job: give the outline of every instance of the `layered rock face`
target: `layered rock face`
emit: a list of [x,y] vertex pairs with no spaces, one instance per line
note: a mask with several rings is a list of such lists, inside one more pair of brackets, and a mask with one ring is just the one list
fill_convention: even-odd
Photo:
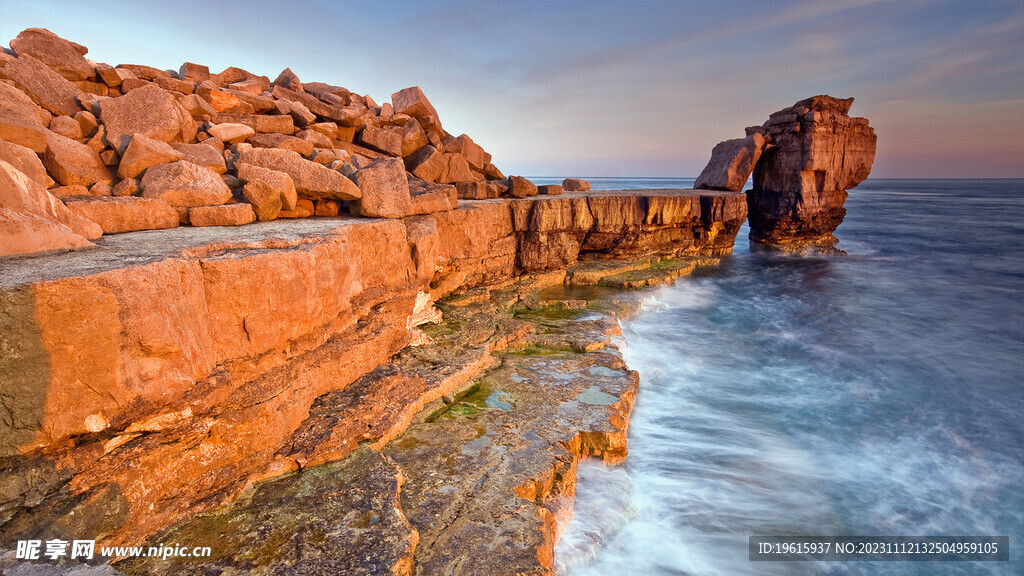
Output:
[[769,244],[782,245],[810,245],[833,246],[837,241],[832,234],[845,217],[844,205],[848,189],[855,187],[869,175],[875,152],[877,137],[865,118],[851,118],[848,114],[853,98],[843,100],[825,96],[815,96],[771,115],[764,128],[772,144],[754,169],[754,188],[748,195],[751,230],[751,239]]
[[740,190],[753,170],[754,186],[748,193],[748,209],[752,240],[781,247],[817,246],[832,247],[837,241],[833,233],[844,218],[847,190],[856,186],[869,176],[874,157],[877,137],[865,118],[852,118],[848,115],[853,99],[839,99],[824,95],[806,99],[772,114],[762,127],[748,128],[747,138],[723,142],[715,147],[711,160],[698,179],[696,188]]
[[[613,286],[641,286],[653,280],[641,272],[665,256],[727,253],[746,213],[743,194],[645,191],[569,193],[561,196],[475,201],[453,210],[399,220],[350,218],[263,222],[240,228],[198,228],[185,235],[174,229],[111,237],[85,253],[43,255],[6,261],[0,285],[0,397],[4,398],[2,480],[8,488],[0,505],[0,539],[43,533],[74,519],[59,536],[88,533],[110,543],[137,542],[176,521],[235,499],[251,482],[345,457],[364,441],[381,448],[409,425],[412,415],[426,403],[461,389],[493,361],[484,348],[434,362],[440,373],[420,383],[376,377],[361,382],[408,344],[425,341],[417,326],[440,319],[433,303],[444,297],[471,302],[479,287],[505,285],[529,269],[585,283],[610,281]],[[353,405],[340,421],[316,406],[341,390]],[[586,273],[594,257],[639,255],[645,258],[625,266],[612,261]],[[659,265],[670,277],[694,264]],[[518,337],[501,336],[493,346],[506,347]]]

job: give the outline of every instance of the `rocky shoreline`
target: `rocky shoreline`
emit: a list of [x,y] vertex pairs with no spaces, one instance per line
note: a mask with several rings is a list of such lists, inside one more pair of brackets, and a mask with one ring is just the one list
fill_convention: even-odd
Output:
[[[505,176],[469,135],[451,136],[418,86],[399,91],[383,104],[340,87],[300,80],[287,68],[273,80],[233,67],[216,74],[192,62],[168,72],[141,65],[110,66],[84,59],[87,49],[42,29],[27,29],[0,56],[0,420],[0,567],[4,574],[63,573],[83,564],[65,557],[47,569],[14,548],[24,541],[95,539],[99,546],[190,544],[216,548],[208,559],[106,558],[127,574],[551,574],[554,543],[571,512],[578,459],[625,460],[629,416],[639,383],[612,343],[621,318],[643,297],[627,290],[671,281],[730,252],[749,211],[753,239],[779,246],[827,243],[840,220],[845,191],[868,176],[875,140],[866,120],[847,117],[850,101],[818,96],[776,114],[742,139],[718,145],[695,190],[594,191],[579,178],[541,187],[520,176]],[[110,566],[92,566],[80,574],[113,574]],[[755,190],[741,191],[753,171]]]
[[[345,217],[205,230],[200,234],[164,230],[105,237],[91,251],[26,257],[8,261],[0,289],[6,345],[20,353],[0,367],[6,382],[44,393],[34,397],[21,392],[8,407],[22,425],[12,429],[2,472],[7,496],[0,533],[5,541],[93,534],[109,545],[137,544],[182,520],[226,505],[263,480],[347,458],[365,445],[390,455],[420,411],[472,388],[504,351],[552,350],[570,357],[563,362],[595,362],[575,358],[607,343],[608,324],[560,337],[555,328],[508,315],[520,299],[530,302],[536,287],[547,285],[634,287],[667,281],[730,249],[746,213],[743,194],[656,191],[573,193],[555,198],[467,201],[455,211],[397,221]],[[618,409],[618,439],[603,449],[599,424],[562,420],[562,432],[546,446],[533,472],[593,454],[621,461],[629,402]],[[538,570],[548,570],[555,532],[552,518],[527,549]],[[570,488],[539,477],[535,495],[522,492],[532,514]],[[536,251],[537,235],[565,238],[559,250]],[[589,375],[562,393],[578,395],[601,382]],[[578,298],[561,298],[547,306],[587,306]],[[629,380],[619,362],[606,358],[602,364]],[[575,442],[577,449],[549,462],[545,458]],[[519,487],[533,474],[501,476]],[[481,327],[471,331],[459,315],[470,314]],[[599,252],[610,237],[629,240]],[[608,422],[603,406],[587,418]],[[460,348],[445,331],[456,323]],[[571,486],[571,469],[557,476]],[[617,392],[635,394],[635,382]]]

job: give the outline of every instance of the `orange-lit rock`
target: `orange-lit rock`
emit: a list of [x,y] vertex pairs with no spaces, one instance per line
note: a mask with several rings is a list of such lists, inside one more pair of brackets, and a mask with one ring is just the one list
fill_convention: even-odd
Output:
[[112,234],[143,230],[171,228],[178,226],[178,214],[171,205],[159,199],[132,197],[134,196],[112,197],[94,196],[90,197],[69,199],[64,202],[70,211],[98,224],[105,234]]
[[814,96],[773,114],[763,126],[771,147],[763,153],[754,171],[754,187],[748,196],[752,240],[774,245],[785,246],[819,245],[829,247],[837,243],[833,233],[845,216],[844,204],[848,190],[867,178],[873,163],[877,138],[866,119],[847,116],[854,99],[838,99],[828,96]]
[[150,138],[163,142],[180,141],[189,142],[195,137],[197,126],[189,113],[166,91],[154,85],[147,85],[122,96],[100,101],[100,118],[106,130],[106,141],[120,153],[124,151],[130,141],[132,134],[140,133]]
[[94,75],[94,67],[88,63],[84,56],[89,50],[83,46],[61,38],[45,28],[28,28],[20,33],[16,38],[10,41],[11,48],[19,56],[26,54],[33,56],[68,80],[87,80]]

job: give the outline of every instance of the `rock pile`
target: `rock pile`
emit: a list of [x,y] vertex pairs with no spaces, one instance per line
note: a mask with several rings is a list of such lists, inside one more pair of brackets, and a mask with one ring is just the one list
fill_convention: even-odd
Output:
[[391,101],[378,106],[372,98],[321,82],[303,82],[288,68],[272,80],[233,66],[217,74],[202,65],[186,62],[177,71],[127,64],[112,66],[85,59],[88,49],[39,27],[20,32],[0,58],[0,159],[0,208],[0,256],[89,245],[101,233],[108,234],[181,225],[237,225],[259,220],[337,215],[346,210],[356,215],[393,218],[451,210],[459,199],[535,195],[539,190],[524,178],[505,178],[486,151],[465,134],[455,137],[444,130],[436,110],[418,86],[395,92]]
[[806,99],[772,114],[763,126],[747,128],[746,138],[726,141],[715,146],[710,161],[695,183],[696,188],[740,191],[753,171],[754,187],[748,194],[748,209],[752,240],[779,246],[833,246],[837,241],[833,233],[845,216],[844,204],[848,189],[855,187],[869,175],[874,157],[877,137],[865,118],[851,118],[848,114],[854,98],[842,99],[821,95]]

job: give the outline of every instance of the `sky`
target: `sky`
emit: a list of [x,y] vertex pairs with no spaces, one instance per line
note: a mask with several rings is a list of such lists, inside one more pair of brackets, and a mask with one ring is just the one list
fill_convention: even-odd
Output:
[[599,0],[346,2],[327,0],[258,1],[48,1],[0,0],[0,43],[6,44],[26,27],[43,27],[90,48],[87,58],[111,64],[134,63],[176,70],[185,60],[208,65],[214,73],[234,65],[273,78],[288,66],[303,80],[339,85],[383,103],[405,86],[419,85],[438,111],[446,131],[468,134],[492,154],[504,173],[534,176],[697,176],[717,141],[744,136],[743,127],[762,124],[771,113],[817,93],[856,98],[851,115],[867,117],[879,138],[872,177],[1024,177],[1024,1],[865,0],[827,1],[654,1],[612,2]]

